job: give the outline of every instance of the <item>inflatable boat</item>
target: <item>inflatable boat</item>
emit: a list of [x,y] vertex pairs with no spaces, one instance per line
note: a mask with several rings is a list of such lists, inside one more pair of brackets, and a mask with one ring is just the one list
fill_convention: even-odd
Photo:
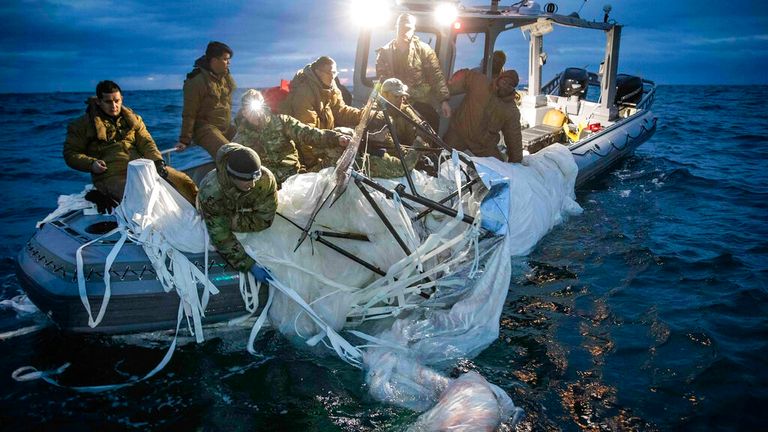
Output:
[[[524,149],[531,156],[555,144],[568,148],[578,168],[576,187],[605,173],[618,161],[630,155],[656,131],[656,120],[651,110],[656,84],[639,77],[617,74],[617,65],[621,26],[615,23],[587,21],[575,16],[558,15],[548,8],[543,10],[533,2],[521,2],[505,8],[493,1],[490,7],[465,7],[452,16],[447,24],[437,25],[429,2],[403,2],[398,8],[418,16],[417,32],[427,34],[447,75],[455,70],[457,57],[463,56],[461,38],[484,41],[475,46],[484,70],[490,70],[494,43],[502,32],[521,29],[529,41],[528,88],[519,90]],[[34,304],[64,331],[79,333],[119,334],[170,329],[177,325],[179,298],[165,289],[141,245],[128,239],[105,273],[105,263],[119,238],[118,234],[107,235],[118,225],[114,216],[98,214],[90,208],[74,208],[52,215],[40,225],[18,256],[18,279]],[[607,42],[603,64],[597,73],[572,67],[555,75],[548,83],[541,85],[543,36],[557,26],[603,32]],[[187,254],[188,261],[207,276],[220,293],[210,296],[201,322],[209,324],[230,320],[257,311],[246,310],[242,276],[214,251],[209,254]],[[354,104],[362,106],[375,87],[369,73],[376,30],[363,28],[359,37],[354,83]],[[199,152],[200,158],[180,167],[198,182],[213,166],[209,157]],[[319,234],[315,230],[311,239],[333,253],[344,254],[335,247],[334,233]],[[93,325],[90,309],[97,309],[107,293],[108,285],[110,298],[105,314],[97,325]],[[258,309],[266,303],[266,290],[260,290],[250,304]],[[391,37],[392,17],[386,33]],[[350,262],[364,265],[350,256]],[[375,269],[382,275],[388,269]]]

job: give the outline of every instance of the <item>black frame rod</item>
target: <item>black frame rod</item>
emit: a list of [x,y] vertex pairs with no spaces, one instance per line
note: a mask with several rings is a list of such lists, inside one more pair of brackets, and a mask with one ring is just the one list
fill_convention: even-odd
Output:
[[[374,181],[366,177],[358,172],[353,170],[351,174],[352,178],[356,181],[360,181],[364,184],[379,192],[380,192],[390,199],[394,199],[394,194],[392,190],[387,189]],[[415,208],[411,205],[405,202],[402,202],[403,206],[412,211],[415,211]]]
[[365,261],[342,248],[327,240],[320,235],[315,231],[311,237],[314,240],[324,245],[342,255],[352,260],[366,268],[371,271],[380,275],[380,276],[384,276],[387,274],[383,270]]
[[347,239],[351,240],[364,241],[369,242],[370,240],[367,235],[363,234],[342,232],[335,232],[320,230],[315,230],[314,232],[322,236],[327,237]]
[[355,180],[355,183],[371,206],[393,236],[405,253],[407,255],[411,255],[411,251],[397,232],[394,227],[384,214],[369,192],[358,177],[354,176]]

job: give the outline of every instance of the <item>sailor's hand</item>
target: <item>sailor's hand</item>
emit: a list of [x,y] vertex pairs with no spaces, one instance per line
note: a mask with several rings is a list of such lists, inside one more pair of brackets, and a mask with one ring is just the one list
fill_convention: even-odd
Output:
[[188,146],[188,145],[179,141],[175,146],[176,151],[181,152],[185,150]]
[[251,267],[250,272],[258,282],[267,283],[272,279],[271,276],[265,268],[258,265],[259,264],[255,264]]
[[102,160],[94,160],[90,168],[91,172],[95,174],[100,174],[106,171],[107,167],[106,163]]
[[446,118],[450,118],[451,114],[451,108],[448,102],[449,101],[443,101],[441,105],[442,115]]
[[347,147],[351,141],[350,137],[346,135],[340,135],[338,138],[338,140],[339,146],[343,147]]
[[166,179],[168,178],[168,174],[169,174],[166,166],[166,162],[162,159],[161,159],[154,161],[154,162],[156,170],[161,178]]

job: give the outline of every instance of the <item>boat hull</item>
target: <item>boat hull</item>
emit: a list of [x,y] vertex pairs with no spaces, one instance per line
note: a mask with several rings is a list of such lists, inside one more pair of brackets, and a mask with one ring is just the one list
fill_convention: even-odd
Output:
[[657,119],[650,110],[645,110],[625,119],[618,121],[602,131],[569,146],[571,152],[578,167],[578,175],[575,183],[577,187],[599,176],[607,171],[618,161],[634,153],[635,149],[650,138],[655,132]]
[[[89,216],[77,211],[45,224],[37,231],[18,255],[17,274],[22,287],[34,304],[64,331],[76,333],[103,334],[122,334],[171,329],[175,327],[180,298],[173,292],[165,292],[141,246],[127,241],[110,269],[110,297],[103,320],[95,327],[89,326],[89,317],[80,297],[76,275],[75,252],[83,244],[98,236],[81,229],[113,219],[102,215]],[[239,289],[240,274],[229,266],[218,254],[211,252],[209,256],[209,277],[221,292],[210,297],[203,324],[212,324],[241,316],[247,313]],[[84,270],[87,294],[93,316],[97,315],[105,294],[104,263],[118,236],[112,236],[83,249]],[[187,254],[190,262],[202,269],[204,255]],[[266,303],[266,289],[260,291],[260,305]]]

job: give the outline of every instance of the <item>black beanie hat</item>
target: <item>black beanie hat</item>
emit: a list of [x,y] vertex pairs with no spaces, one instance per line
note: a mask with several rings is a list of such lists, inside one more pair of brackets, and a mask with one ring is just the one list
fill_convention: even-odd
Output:
[[261,177],[261,165],[259,155],[253,150],[247,147],[243,147],[232,151],[229,155],[227,162],[227,171],[230,176],[239,180],[253,180]]

